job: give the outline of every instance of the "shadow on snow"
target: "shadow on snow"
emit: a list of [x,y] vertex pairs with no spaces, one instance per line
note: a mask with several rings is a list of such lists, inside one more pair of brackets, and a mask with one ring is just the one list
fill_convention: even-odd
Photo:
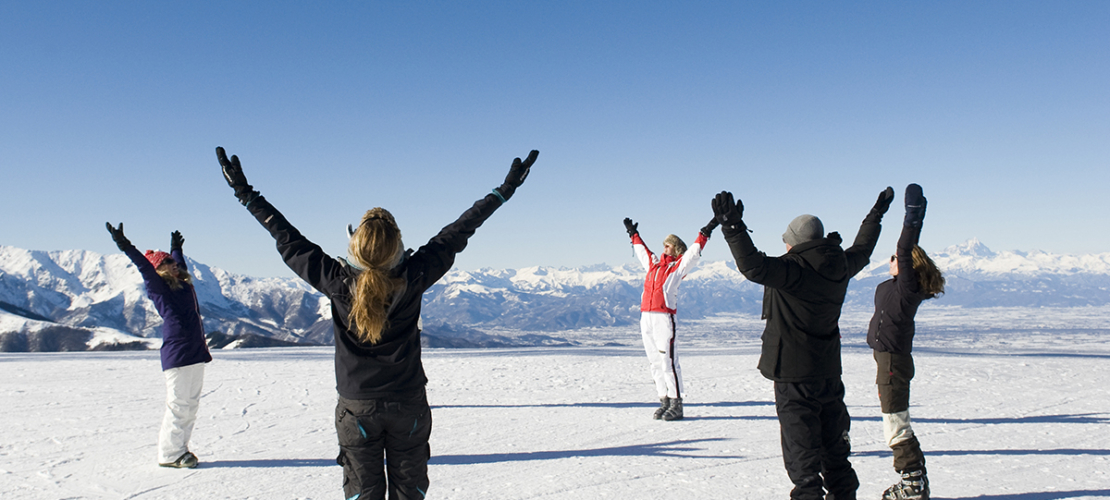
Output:
[[579,450],[540,451],[532,452],[432,456],[429,465],[467,465],[540,460],[554,460],[567,458],[609,456],[617,457],[628,456],[663,456],[687,458],[733,459],[740,456],[725,456],[701,455],[692,453],[703,449],[692,444],[703,442],[724,441],[728,438],[708,438],[692,440],[679,440],[666,442]]

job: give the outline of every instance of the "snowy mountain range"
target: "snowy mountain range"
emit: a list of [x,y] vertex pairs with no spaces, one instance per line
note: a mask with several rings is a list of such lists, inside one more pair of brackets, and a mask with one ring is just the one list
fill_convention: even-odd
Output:
[[[643,270],[636,264],[613,266],[603,264],[580,268],[533,267],[514,269],[453,270],[426,292],[423,318],[428,336],[481,337],[483,330],[496,329],[548,332],[593,327],[632,325],[638,322]],[[162,322],[146,295],[138,271],[123,254],[104,255],[81,250],[43,252],[0,245],[0,335],[59,332],[88,337],[89,346],[144,342],[153,346]],[[1110,254],[1060,255],[1041,252],[994,252],[974,239],[932,255],[949,280],[943,304],[967,307],[1065,307],[1110,304]],[[235,335],[254,335],[288,342],[330,344],[332,340],[330,309],[326,298],[296,278],[253,278],[210,267],[189,259],[207,331]],[[679,307],[684,318],[695,319],[722,313],[758,313],[763,288],[745,280],[731,261],[702,262],[683,282]],[[848,308],[871,308],[874,286],[888,278],[885,254],[858,275],[849,290]],[[549,337],[537,336],[537,343],[549,341]]]

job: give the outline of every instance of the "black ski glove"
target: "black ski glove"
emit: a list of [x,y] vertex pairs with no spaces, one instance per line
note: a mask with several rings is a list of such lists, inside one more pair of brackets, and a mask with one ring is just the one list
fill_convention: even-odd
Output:
[[906,189],[905,196],[905,214],[904,225],[911,227],[920,228],[923,222],[926,210],[927,200],[923,195],[923,191],[920,185],[914,184],[909,184]]
[[871,213],[876,214],[881,218],[888,210],[894,198],[894,193],[893,188],[888,186],[885,190],[880,193],[876,202],[871,211]]
[[175,231],[171,233],[171,252],[176,251],[182,250],[182,246],[184,241],[183,237],[179,231]]
[[634,223],[630,218],[625,218],[623,222],[629,237],[631,237],[638,233],[638,223]]
[[125,251],[133,247],[132,243],[124,235],[122,222],[120,223],[118,228],[114,228],[110,223],[106,222],[106,228],[110,233],[114,242],[121,251]]
[[711,202],[712,208],[717,222],[724,226],[736,226],[742,224],[743,205],[740,200],[735,200],[731,192],[725,191],[721,191]]
[[520,158],[515,158],[503,184],[494,190],[503,203],[508,201],[515,192],[516,188],[523,184],[530,171],[531,167],[537,158],[539,153],[538,150],[532,150],[526,159],[522,162]]
[[700,233],[708,239],[711,235],[712,231],[720,224],[716,217],[715,217],[710,220],[710,222],[700,230]]
[[229,160],[226,155],[225,150],[221,147],[216,147],[217,158],[221,165],[223,174],[228,184],[234,191],[236,197],[245,207],[260,195],[247,181],[243,172],[238,158],[234,154]]

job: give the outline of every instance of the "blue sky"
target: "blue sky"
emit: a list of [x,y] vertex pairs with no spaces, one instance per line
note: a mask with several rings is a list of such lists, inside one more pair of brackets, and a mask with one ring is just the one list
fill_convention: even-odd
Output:
[[[890,253],[900,229],[902,192],[907,182],[921,183],[930,202],[921,244],[932,252],[976,236],[991,249],[1083,253],[1110,252],[1107,190],[1110,172],[1110,2],[969,2],[5,2],[0,5],[0,244],[39,250],[83,249],[116,253],[103,222],[121,222],[139,248],[168,247],[170,231],[183,231],[187,255],[210,265],[254,276],[289,276],[268,235],[233,198],[214,157],[216,145],[240,156],[248,179],[307,236],[335,255],[345,253],[344,227],[374,205],[394,212],[410,247],[417,247],[501,181],[514,157],[542,151],[527,184],[479,230],[455,265],[462,269],[635,263],[620,220],[632,216],[654,248],[672,231],[689,241],[712,216],[709,200],[724,188],[742,198],[756,245],[770,254],[782,253],[781,233],[795,215],[811,212],[850,239],[880,190],[889,185],[899,193],[876,255]],[[718,232],[703,257],[719,261],[729,256]]]

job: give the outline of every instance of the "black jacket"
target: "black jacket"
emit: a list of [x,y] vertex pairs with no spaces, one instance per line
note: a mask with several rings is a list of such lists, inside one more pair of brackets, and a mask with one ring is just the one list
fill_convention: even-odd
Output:
[[351,300],[351,288],[360,272],[342,259],[331,258],[317,245],[306,239],[270,204],[260,196],[249,203],[248,209],[275,239],[277,248],[287,265],[299,276],[330,299],[336,347],[335,368],[339,396],[349,399],[401,398],[423,388],[427,381],[421,362],[420,331],[418,325],[423,293],[452,267],[455,255],[466,247],[468,238],[502,204],[495,195],[489,193],[400,264],[394,271],[394,275],[401,277],[406,285],[392,297],[388,314],[388,324],[379,343],[374,345],[360,343],[348,324]]
[[881,214],[872,212],[864,219],[853,245],[845,251],[841,247],[841,237],[835,232],[822,239],[799,244],[780,257],[769,257],[756,249],[743,224],[721,227],[740,272],[749,280],[765,286],[762,315],[766,325],[762,338],[762,352],[758,366],[764,377],[779,382],[811,382],[838,377],[841,373],[839,318],[850,279],[867,265],[881,230]]
[[912,265],[912,249],[917,243],[921,230],[920,226],[904,225],[896,249],[898,264],[898,276],[878,284],[875,294],[875,312],[870,322],[867,338],[868,345],[877,351],[901,354],[910,354],[912,347],[912,342],[915,332],[914,318],[921,303],[933,296],[921,290],[918,274]]

